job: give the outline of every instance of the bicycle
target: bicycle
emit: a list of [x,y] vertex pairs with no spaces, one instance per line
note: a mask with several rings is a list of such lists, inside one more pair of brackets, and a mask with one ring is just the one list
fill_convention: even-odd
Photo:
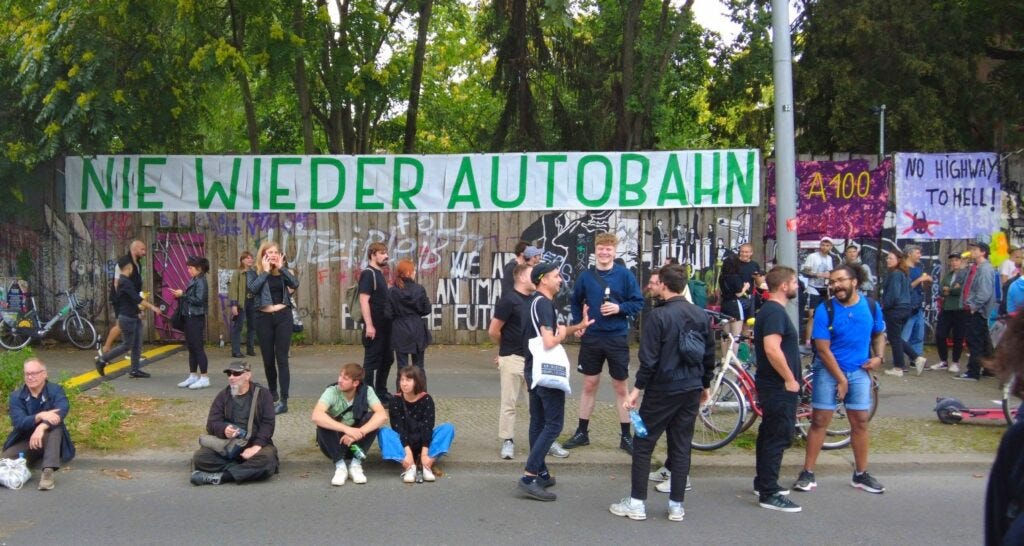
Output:
[[95,346],[98,338],[96,330],[90,320],[82,316],[81,312],[88,307],[88,303],[80,300],[68,289],[56,294],[56,297],[66,296],[69,302],[56,314],[45,323],[41,323],[34,296],[30,298],[32,309],[23,313],[4,313],[0,323],[0,345],[9,350],[17,350],[26,346],[34,339],[41,340],[53,330],[57,323],[61,321],[61,329],[72,344],[81,349],[89,349]]
[[[740,361],[735,350],[738,342],[751,340],[749,336],[728,333],[730,344],[712,379],[709,389],[711,393],[708,403],[700,408],[692,444],[695,449],[708,451],[723,447],[732,441],[741,433],[749,429],[763,412],[759,403],[755,380],[750,371],[753,363]],[[809,365],[811,352],[800,351],[803,370],[796,420],[796,434],[805,439],[810,428],[812,412],[811,403],[812,398],[813,370]],[[828,450],[846,447],[850,441],[850,429],[844,402],[838,401],[837,408],[827,431],[823,448]],[[873,418],[878,406],[878,381],[872,376],[872,401],[868,419]],[[712,311],[706,311],[710,316],[723,325],[735,319]],[[725,376],[729,372],[735,377],[735,381]]]

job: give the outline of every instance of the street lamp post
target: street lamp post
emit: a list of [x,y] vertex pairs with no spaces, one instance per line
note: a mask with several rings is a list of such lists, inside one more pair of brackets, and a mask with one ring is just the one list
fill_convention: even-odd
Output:
[[879,116],[879,151],[878,162],[880,163],[884,160],[885,154],[885,117],[886,105],[882,103],[880,106],[872,108],[873,113]]

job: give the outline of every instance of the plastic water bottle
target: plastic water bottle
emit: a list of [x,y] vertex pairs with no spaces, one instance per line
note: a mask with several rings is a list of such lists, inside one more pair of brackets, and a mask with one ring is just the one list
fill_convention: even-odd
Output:
[[25,457],[23,452],[19,452],[18,456],[18,460],[21,461],[25,461]]
[[351,453],[352,453],[354,458],[361,461],[365,459],[366,455],[364,451],[357,445],[353,444],[350,449]]
[[640,438],[646,438],[648,433],[645,425],[637,409],[632,409],[629,413],[634,430],[635,435]]

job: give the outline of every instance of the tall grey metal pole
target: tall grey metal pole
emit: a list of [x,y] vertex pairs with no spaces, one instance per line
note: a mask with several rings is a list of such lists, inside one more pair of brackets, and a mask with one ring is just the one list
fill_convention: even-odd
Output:
[[879,130],[879,156],[878,160],[879,164],[884,161],[885,155],[885,117],[886,105],[882,104],[879,108],[879,121],[880,125]]
[[[796,217],[797,199],[797,189],[795,177],[795,147],[792,80],[792,63],[791,40],[788,11],[788,0],[772,0],[775,149],[776,205],[776,263],[799,270],[797,247]],[[790,320],[799,326],[796,302],[791,302],[787,310]]]

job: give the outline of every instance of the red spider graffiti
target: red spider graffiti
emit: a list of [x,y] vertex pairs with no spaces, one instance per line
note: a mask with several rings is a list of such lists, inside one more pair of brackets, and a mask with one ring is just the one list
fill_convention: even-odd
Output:
[[930,221],[926,218],[926,214],[922,211],[919,218],[916,212],[914,214],[904,210],[904,215],[912,220],[912,226],[902,231],[903,236],[913,231],[918,234],[927,234],[933,236],[935,235],[932,230],[932,226],[942,225],[940,221]]

